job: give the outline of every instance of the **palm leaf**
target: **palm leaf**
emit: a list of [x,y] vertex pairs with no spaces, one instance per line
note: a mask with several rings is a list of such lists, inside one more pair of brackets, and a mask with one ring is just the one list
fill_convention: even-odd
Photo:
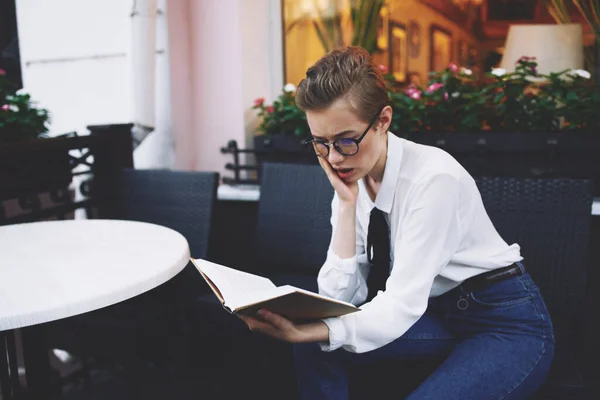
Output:
[[547,3],[547,8],[549,13],[557,23],[569,23],[571,20],[570,15],[563,0],[548,0]]
[[325,52],[329,52],[331,49],[328,39],[322,29],[317,20],[313,20],[313,25],[317,35],[322,45]]
[[573,0],[574,4],[582,16],[593,30],[597,37],[600,33],[600,5],[598,5],[598,0]]

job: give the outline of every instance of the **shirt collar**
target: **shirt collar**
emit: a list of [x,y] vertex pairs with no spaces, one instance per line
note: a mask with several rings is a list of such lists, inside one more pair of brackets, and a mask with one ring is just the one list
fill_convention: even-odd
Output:
[[[396,192],[396,188],[400,173],[400,166],[403,150],[403,141],[392,133],[388,131],[387,155],[383,179],[379,190],[375,200],[374,207],[390,215],[394,197]],[[373,205],[369,198],[364,185],[364,181],[361,178],[360,183],[365,194],[369,204]]]

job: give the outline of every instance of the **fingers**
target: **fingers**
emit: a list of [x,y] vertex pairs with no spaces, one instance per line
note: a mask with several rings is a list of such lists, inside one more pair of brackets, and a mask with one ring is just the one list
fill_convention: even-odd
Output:
[[318,157],[318,160],[321,166],[329,178],[331,179],[331,174],[335,173],[334,172],[333,169],[329,163],[326,159],[322,157]]
[[318,159],[327,176],[330,181],[330,182],[334,188],[341,183],[342,183],[341,180],[338,175],[325,158],[321,157],[318,158]]
[[271,312],[267,310],[262,309],[258,311],[257,315],[261,318],[266,322],[277,328],[282,328],[290,322],[285,318],[275,313]]
[[268,323],[258,318],[253,317],[244,315],[238,315],[239,318],[243,320],[251,331],[264,332],[268,331],[271,327],[272,326]]

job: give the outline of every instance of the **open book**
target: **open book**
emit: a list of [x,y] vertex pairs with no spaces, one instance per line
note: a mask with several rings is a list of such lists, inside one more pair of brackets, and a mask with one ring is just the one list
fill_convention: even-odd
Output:
[[352,304],[327,297],[302,289],[287,285],[278,287],[273,284],[269,279],[256,275],[240,271],[200,259],[191,258],[192,262],[206,281],[226,310],[233,314],[239,313],[252,315],[262,308],[272,311],[292,320],[313,320],[343,315],[361,310]]

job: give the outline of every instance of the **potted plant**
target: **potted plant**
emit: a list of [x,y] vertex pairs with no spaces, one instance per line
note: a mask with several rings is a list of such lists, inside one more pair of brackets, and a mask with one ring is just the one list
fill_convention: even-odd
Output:
[[[45,138],[49,121],[49,114],[47,110],[36,106],[29,94],[15,90],[15,86],[8,79],[4,70],[0,70],[0,198],[5,199],[42,191],[47,191],[66,187],[71,180],[71,167],[68,151],[65,147],[57,146],[56,139]],[[55,142],[48,146],[47,142]]]
[[[590,73],[580,70],[567,70],[543,75],[538,73],[535,59],[523,56],[517,63],[515,71],[510,73],[497,69],[486,75],[481,82],[477,81],[470,70],[452,64],[443,72],[430,74],[430,80],[425,88],[411,86],[405,91],[390,92],[390,99],[395,113],[390,131],[416,142],[441,147],[450,153],[472,173],[478,175],[495,175],[593,178],[600,183],[600,171],[597,160],[600,153],[600,116],[597,111],[600,104],[600,88],[589,81]],[[600,184],[595,191],[600,192]]]
[[254,138],[254,147],[259,164],[264,161],[277,162],[316,163],[316,159],[313,152],[303,146],[304,140],[310,136],[310,132],[305,113],[298,108],[295,103],[295,85],[288,84],[283,87],[282,91],[272,104],[267,104],[264,98],[259,98],[255,100],[253,107],[261,121],[258,127],[258,133]]

